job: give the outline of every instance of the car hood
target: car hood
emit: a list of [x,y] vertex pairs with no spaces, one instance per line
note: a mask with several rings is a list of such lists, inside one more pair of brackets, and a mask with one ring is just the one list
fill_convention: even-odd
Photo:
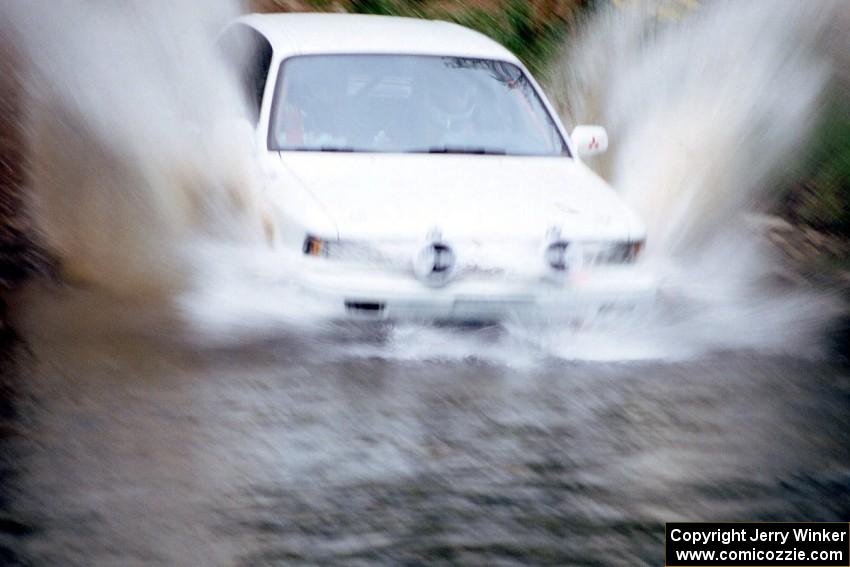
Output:
[[581,163],[569,158],[473,155],[390,154],[295,152],[283,152],[279,154],[284,167],[310,192],[335,223],[340,239],[421,239],[436,226],[447,239],[542,239],[550,227],[559,226],[563,237],[571,239],[623,239],[643,237],[643,229],[637,219],[607,184]]

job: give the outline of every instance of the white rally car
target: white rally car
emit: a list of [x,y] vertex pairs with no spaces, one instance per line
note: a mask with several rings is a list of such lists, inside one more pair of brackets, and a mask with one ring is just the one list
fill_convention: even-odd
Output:
[[583,164],[580,157],[605,151],[608,136],[601,126],[577,126],[569,137],[540,88],[517,58],[499,44],[476,32],[448,22],[389,17],[334,14],[251,14],[238,19],[224,31],[219,44],[226,50],[240,50],[243,85],[255,112],[252,118],[270,199],[276,203],[274,245],[289,253],[300,287],[331,304],[341,317],[489,320],[528,314],[556,319],[647,303],[655,295],[654,283],[631,266],[645,243],[645,228],[608,185]]

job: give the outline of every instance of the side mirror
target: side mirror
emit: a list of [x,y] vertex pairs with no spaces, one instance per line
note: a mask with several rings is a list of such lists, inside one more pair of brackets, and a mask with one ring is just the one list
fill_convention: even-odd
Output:
[[571,135],[572,141],[580,157],[588,157],[604,153],[608,147],[608,137],[607,132],[604,127],[593,125],[578,125],[574,129]]

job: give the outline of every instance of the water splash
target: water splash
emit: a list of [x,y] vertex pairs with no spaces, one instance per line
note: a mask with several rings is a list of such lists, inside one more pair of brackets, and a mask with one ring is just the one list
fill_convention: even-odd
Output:
[[[649,246],[642,268],[655,272],[663,283],[662,300],[651,313],[624,318],[592,320],[573,327],[519,323],[507,324],[508,334],[495,349],[473,338],[472,351],[485,354],[494,350],[526,359],[529,352],[569,359],[609,360],[692,357],[718,350],[739,349],[801,353],[812,352],[819,331],[834,312],[834,302],[822,292],[779,283],[787,269],[748,216],[770,204],[772,188],[805,143],[830,80],[830,62],[817,43],[838,7],[836,2],[633,2],[616,2],[596,15],[564,53],[554,70],[549,90],[569,123],[598,123],[608,127],[613,142],[609,153],[591,164],[603,174],[647,223]],[[449,348],[431,350],[433,357],[454,359],[464,355],[454,341]],[[395,354],[403,359],[412,355],[403,333]]]
[[559,90],[566,95],[566,109],[571,121],[605,123],[615,140],[605,168],[615,186],[647,222],[652,250],[661,255],[691,255],[741,219],[741,211],[751,211],[768,196],[772,183],[782,175],[787,159],[800,150],[813,124],[830,75],[829,63],[819,51],[816,42],[837,6],[832,2],[720,2],[703,4],[677,21],[659,20],[654,3],[635,2],[603,12],[586,30],[560,67]]
[[800,349],[830,313],[830,300],[815,292],[777,287],[775,275],[785,269],[746,215],[763,209],[776,195],[770,192],[806,143],[830,79],[830,63],[817,42],[838,6],[836,2],[722,2],[680,3],[673,19],[669,3],[630,2],[602,12],[568,51],[555,78],[563,107],[572,121],[606,124],[615,142],[605,162],[597,165],[646,222],[649,238],[647,263],[663,278],[670,309],[655,313],[640,335],[652,337],[653,350],[688,353],[721,348]]
[[64,276],[75,283],[92,286],[117,295],[169,294],[186,284],[193,255],[190,244],[199,237],[255,242],[263,238],[263,216],[249,144],[227,132],[227,125],[245,112],[235,81],[215,50],[214,40],[222,25],[237,13],[235,4],[220,1],[199,11],[197,3],[185,1],[170,4],[167,11],[146,2],[109,4],[62,1],[46,3],[10,3],[3,6],[4,26],[18,44],[27,76],[29,152],[28,192],[35,219],[50,249],[59,256]]
[[[693,356],[710,351],[735,348],[800,351],[823,321],[831,303],[819,294],[770,284],[781,263],[747,225],[745,214],[770,199],[769,189],[806,138],[829,78],[829,62],[818,50],[817,39],[837,4],[830,2],[718,2],[699,4],[692,2],[618,2],[601,11],[563,55],[549,89],[570,122],[599,123],[610,128],[612,150],[594,165],[647,221],[650,247],[641,269],[653,269],[664,281],[664,300],[649,314],[586,321],[569,326],[511,321],[496,332],[463,332],[411,325],[392,326],[379,344],[335,346],[340,354],[421,360],[481,358],[498,363],[526,365],[544,358],[617,360]],[[217,32],[239,10],[224,1],[200,11],[196,2],[174,3],[166,16],[150,4],[94,5],[65,1],[43,5],[4,5],[5,25],[18,36],[31,73],[31,186],[35,216],[50,246],[61,257],[66,278],[121,300],[121,314],[113,310],[97,320],[79,318],[80,306],[63,311],[72,319],[96,325],[125,316],[155,330],[179,320],[194,341],[241,344],[288,329],[316,328],[326,312],[293,289],[285,261],[266,248],[270,205],[263,199],[252,149],[227,129],[228,119],[246,115],[236,83],[214,47]],[[127,298],[158,297],[155,310],[147,299],[130,310]],[[36,327],[50,326],[54,312],[47,308]],[[163,317],[137,316],[154,310]]]
[[63,329],[67,335],[106,334],[118,329],[220,343],[225,339],[242,342],[286,325],[304,326],[316,318],[303,299],[287,294],[288,277],[279,269],[283,262],[272,254],[267,243],[272,226],[271,204],[264,197],[253,142],[244,130],[248,109],[238,82],[238,70],[229,66],[216,41],[225,24],[239,15],[239,3],[226,1],[205,5],[189,0],[170,3],[167,10],[143,0],[110,5],[63,0],[49,3],[8,3],[0,7],[0,30],[14,41],[20,57],[18,65],[25,77],[27,113],[22,125],[28,135],[28,206],[48,248],[59,258],[62,279],[72,285],[58,290],[36,286],[18,300],[28,306],[20,324],[26,334]]

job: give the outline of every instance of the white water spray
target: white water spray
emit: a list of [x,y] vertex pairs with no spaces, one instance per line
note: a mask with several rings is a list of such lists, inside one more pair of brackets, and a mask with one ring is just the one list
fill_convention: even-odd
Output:
[[[657,3],[619,2],[596,17],[559,63],[552,90],[571,122],[601,123],[610,129],[613,147],[599,169],[647,221],[650,244],[645,264],[664,278],[666,302],[650,315],[571,326],[507,323],[508,333],[497,337],[400,326],[390,333],[388,344],[366,349],[366,354],[416,359],[480,357],[504,362],[539,359],[540,354],[572,359],[622,359],[688,356],[716,349],[740,348],[796,350],[824,317],[825,303],[817,294],[778,290],[764,283],[778,263],[745,223],[745,214],[767,198],[771,184],[804,142],[829,76],[829,62],[820,56],[815,42],[836,4],[831,2],[753,2],[680,3],[679,19],[658,20]],[[31,186],[35,215],[50,247],[60,255],[67,278],[125,298],[152,294],[187,317],[197,337],[236,340],[279,329],[281,323],[303,325],[320,314],[286,288],[286,268],[265,250],[268,221],[250,149],[216,133],[228,117],[243,115],[243,102],[214,45],[217,32],[237,11],[232,4],[216,3],[213,8],[186,1],[170,5],[168,13],[140,1],[119,6],[65,2],[5,6],[2,10],[32,69]]]
[[615,140],[606,170],[614,185],[647,222],[651,246],[658,255],[693,254],[729,227],[740,223],[742,212],[751,212],[769,193],[772,181],[783,174],[787,161],[800,152],[812,126],[830,75],[828,62],[818,51],[816,42],[837,5],[829,1],[744,2],[721,0],[681,12],[681,21],[660,21],[654,3],[634,2],[605,11],[587,29],[559,67],[558,90],[566,95],[566,109],[572,121],[605,123]]
[[[751,214],[770,204],[772,188],[804,148],[830,79],[830,63],[816,44],[838,6],[832,1],[720,2],[625,2],[602,12],[587,28],[559,65],[554,81],[569,121],[606,124],[613,140],[611,151],[600,168],[646,223],[649,237],[646,264],[662,278],[669,309],[660,309],[638,324],[637,333],[623,333],[621,345],[648,356],[688,355],[714,349],[739,348],[797,350],[807,343],[829,314],[829,301],[813,291],[781,289],[772,277],[783,270],[777,254],[753,227]],[[618,338],[596,336],[602,344],[617,344]],[[582,357],[570,343],[566,354]],[[617,357],[616,347],[600,349]]]
[[221,133],[223,123],[244,113],[235,81],[215,50],[215,35],[236,12],[235,6],[222,1],[199,9],[196,2],[172,2],[166,7],[143,2],[113,4],[62,1],[6,4],[0,11],[22,54],[22,67],[27,76],[29,148],[28,193],[36,222],[50,248],[58,255],[66,279],[123,296],[170,293],[185,284],[192,258],[190,244],[199,237],[254,243],[262,239],[262,212],[250,148]]
[[111,4],[66,1],[6,4],[0,8],[2,31],[15,42],[26,84],[27,117],[22,119],[29,137],[27,194],[34,219],[48,248],[58,257],[62,277],[76,289],[56,294],[35,292],[26,328],[66,328],[70,334],[107,332],[118,327],[170,335],[183,328],[189,336],[242,341],[285,324],[302,325],[315,314],[287,292],[285,271],[267,245],[272,215],[263,194],[254,150],[242,127],[248,113],[235,69],[231,68],[215,40],[226,24],[240,14],[236,2],[201,3],[187,0],[162,5],[140,1]]
[[[626,359],[690,357],[717,350],[736,349],[802,353],[818,341],[817,333],[832,313],[832,302],[820,292],[777,285],[777,274],[786,270],[775,252],[753,225],[751,216],[771,201],[771,188],[803,149],[830,80],[830,64],[817,42],[840,5],[831,1],[719,1],[715,2],[638,1],[613,3],[594,17],[556,65],[549,90],[568,123],[602,124],[608,128],[613,142],[608,154],[593,164],[645,220],[650,238],[643,268],[653,270],[663,282],[662,299],[651,313],[622,318],[586,321],[579,327],[508,323],[512,357],[524,361],[529,350],[569,359]],[[453,358],[498,351],[498,360],[505,358],[505,344],[493,345],[473,337],[424,353],[402,332],[396,353],[403,358],[430,356]]]

